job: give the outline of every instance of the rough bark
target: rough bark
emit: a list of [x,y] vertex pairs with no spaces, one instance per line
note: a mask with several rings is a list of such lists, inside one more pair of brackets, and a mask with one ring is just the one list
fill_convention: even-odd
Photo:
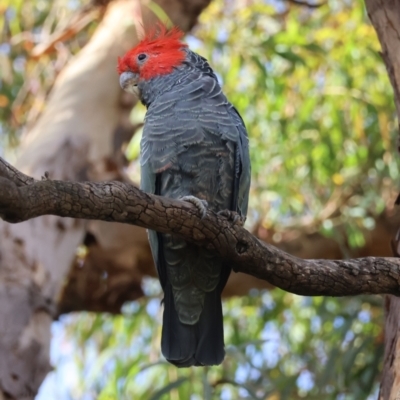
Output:
[[[393,89],[394,89],[395,101],[398,117],[400,120],[400,2],[393,0],[365,0],[369,17],[378,35],[382,48],[382,57],[385,63]],[[400,308],[400,298],[389,295],[386,299],[385,351],[384,362],[379,398],[383,400],[394,399],[400,399]]]
[[319,295],[338,296],[388,293],[400,296],[400,258],[386,258],[372,257],[343,260],[305,260],[295,257],[261,241],[252,235],[239,224],[209,211],[204,218],[199,217],[197,208],[189,203],[144,193],[134,186],[120,182],[97,183],[93,182],[78,183],[53,180],[46,178],[41,181],[30,181],[25,185],[20,185],[21,179],[13,168],[9,174],[9,165],[0,158],[0,216],[8,222],[17,223],[44,215],[111,221],[132,224],[164,233],[170,233],[217,252],[226,260],[231,261],[233,269],[259,278],[292,293],[311,296]]
[[[130,98],[127,105],[120,89],[116,73],[116,59],[137,41],[134,25],[142,16],[145,24],[154,22],[155,17],[146,6],[140,12],[139,1],[119,0],[110,3],[102,21],[90,41],[59,75],[43,113],[33,128],[25,134],[16,164],[18,168],[37,178],[47,170],[53,178],[73,180],[115,179],[120,177],[114,158],[117,134],[126,122],[134,100]],[[50,369],[49,360],[50,326],[52,320],[58,312],[57,305],[68,272],[75,259],[76,249],[87,238],[90,231],[99,232],[97,242],[100,247],[106,242],[106,235],[95,220],[89,224],[85,221],[59,218],[54,216],[46,216],[16,225],[0,223],[0,398],[13,399],[30,399],[34,397],[43,379]],[[208,4],[208,0],[162,0],[158,2],[170,16],[172,20],[186,30],[193,26],[200,11]],[[132,240],[129,255],[113,261],[114,265],[132,269],[144,260],[150,259],[147,246],[142,246],[146,235],[136,227],[130,227],[129,234]],[[129,298],[140,295],[140,283],[133,277],[127,290],[132,290]],[[118,253],[118,242],[103,251]],[[115,225],[108,229],[119,230]]]

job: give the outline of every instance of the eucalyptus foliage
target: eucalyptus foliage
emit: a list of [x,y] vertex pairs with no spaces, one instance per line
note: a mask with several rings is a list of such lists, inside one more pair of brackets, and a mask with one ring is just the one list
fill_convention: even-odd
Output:
[[253,175],[252,205],[260,214],[265,226],[276,225],[311,225],[327,234],[335,235],[335,227],[344,225],[349,235],[350,244],[357,247],[363,244],[362,230],[374,228],[372,217],[378,215],[384,208],[394,181],[398,180],[398,163],[395,150],[396,127],[393,94],[382,59],[379,54],[380,47],[374,30],[367,19],[363,1],[346,1],[330,0],[318,9],[292,6],[288,3],[271,1],[261,2],[213,2],[203,17],[203,23],[196,32],[198,48],[209,60],[220,75],[226,94],[242,114],[250,132]]

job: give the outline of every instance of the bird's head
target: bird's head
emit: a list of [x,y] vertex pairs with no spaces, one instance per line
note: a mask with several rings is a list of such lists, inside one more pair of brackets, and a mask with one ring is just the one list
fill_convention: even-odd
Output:
[[184,49],[188,46],[181,41],[184,34],[179,28],[175,27],[169,30],[165,26],[160,24],[157,30],[147,33],[143,39],[132,49],[126,53],[123,57],[118,59],[118,72],[120,76],[120,84],[123,89],[132,92],[136,92],[135,88],[140,80],[146,81],[159,76],[170,74],[173,70],[184,62],[186,55]]

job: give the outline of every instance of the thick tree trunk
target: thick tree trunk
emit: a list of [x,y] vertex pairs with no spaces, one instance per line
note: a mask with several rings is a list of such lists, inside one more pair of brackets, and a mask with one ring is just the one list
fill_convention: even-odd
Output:
[[[119,290],[131,291],[127,299],[131,299],[141,295],[139,273],[135,275],[130,272],[143,261],[150,266],[150,257],[143,229],[135,227],[123,228],[118,224],[109,225],[104,230],[102,223],[63,219],[52,216],[44,216],[18,225],[0,224],[0,399],[33,399],[50,367],[49,360],[50,322],[58,312],[57,305],[67,275],[74,261],[77,247],[85,241],[93,243],[94,236],[99,252],[93,262],[101,261],[100,270],[107,261],[107,256],[112,252],[119,255],[113,258],[112,263],[122,269],[129,270],[129,286],[120,281],[111,283]],[[115,134],[127,120],[133,99],[126,103],[119,87],[115,60],[137,41],[134,23],[150,23],[156,19],[147,6],[141,9],[138,1],[120,0],[110,3],[103,19],[92,39],[58,77],[44,112],[32,130],[25,136],[17,162],[18,168],[36,177],[41,177],[47,170],[52,178],[72,180],[120,178],[118,169],[112,157],[115,152]],[[159,0],[159,4],[169,14],[173,21],[186,30],[193,26],[199,13],[208,4],[208,0]],[[82,296],[91,289],[91,282],[82,281]],[[129,237],[130,249],[124,243]],[[121,244],[126,251],[120,253]],[[108,239],[114,233],[113,240]]]
[[[365,0],[369,17],[377,32],[382,48],[382,57],[386,65],[388,72],[394,91],[395,101],[398,117],[400,120],[400,2],[395,0]],[[396,399],[400,399],[400,301],[399,297],[391,296],[387,296],[386,300],[385,351],[380,393],[379,398],[383,400]]]

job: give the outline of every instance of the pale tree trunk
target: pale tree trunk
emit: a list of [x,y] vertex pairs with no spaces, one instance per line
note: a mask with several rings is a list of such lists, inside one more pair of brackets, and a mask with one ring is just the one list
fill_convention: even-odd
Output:
[[[382,48],[382,57],[386,65],[395,96],[395,101],[398,117],[400,120],[400,2],[397,0],[366,0],[365,2],[370,19],[377,32]],[[384,362],[379,399],[386,400],[395,400],[400,399],[400,298],[393,296],[387,296],[385,304],[386,319],[385,332],[385,345]]]
[[[50,369],[49,359],[50,327],[51,321],[58,312],[57,305],[68,273],[74,261],[77,247],[86,239],[96,237],[95,243],[103,252],[102,263],[111,252],[118,255],[113,261],[121,270],[126,269],[130,284],[128,288],[121,279],[109,283],[117,289],[131,289],[130,299],[140,296],[140,271],[132,272],[140,263],[151,265],[145,234],[142,229],[115,224],[93,223],[89,225],[84,221],[45,216],[18,225],[0,224],[0,399],[33,399],[42,381]],[[54,86],[45,111],[31,131],[25,135],[17,162],[18,168],[38,178],[47,171],[52,178],[75,180],[89,179],[94,180],[116,179],[121,177],[118,167],[113,160],[115,134],[126,122],[133,98],[126,103],[119,87],[116,66],[116,59],[137,42],[135,23],[141,23],[141,15],[145,24],[154,22],[155,18],[147,6],[141,9],[137,1],[119,1],[111,2],[101,23],[90,41],[60,74]],[[207,0],[188,1],[162,0],[158,2],[174,21],[187,31],[195,22],[198,14],[208,4]],[[82,293],[89,288],[84,280]],[[129,240],[130,247],[124,243]]]

